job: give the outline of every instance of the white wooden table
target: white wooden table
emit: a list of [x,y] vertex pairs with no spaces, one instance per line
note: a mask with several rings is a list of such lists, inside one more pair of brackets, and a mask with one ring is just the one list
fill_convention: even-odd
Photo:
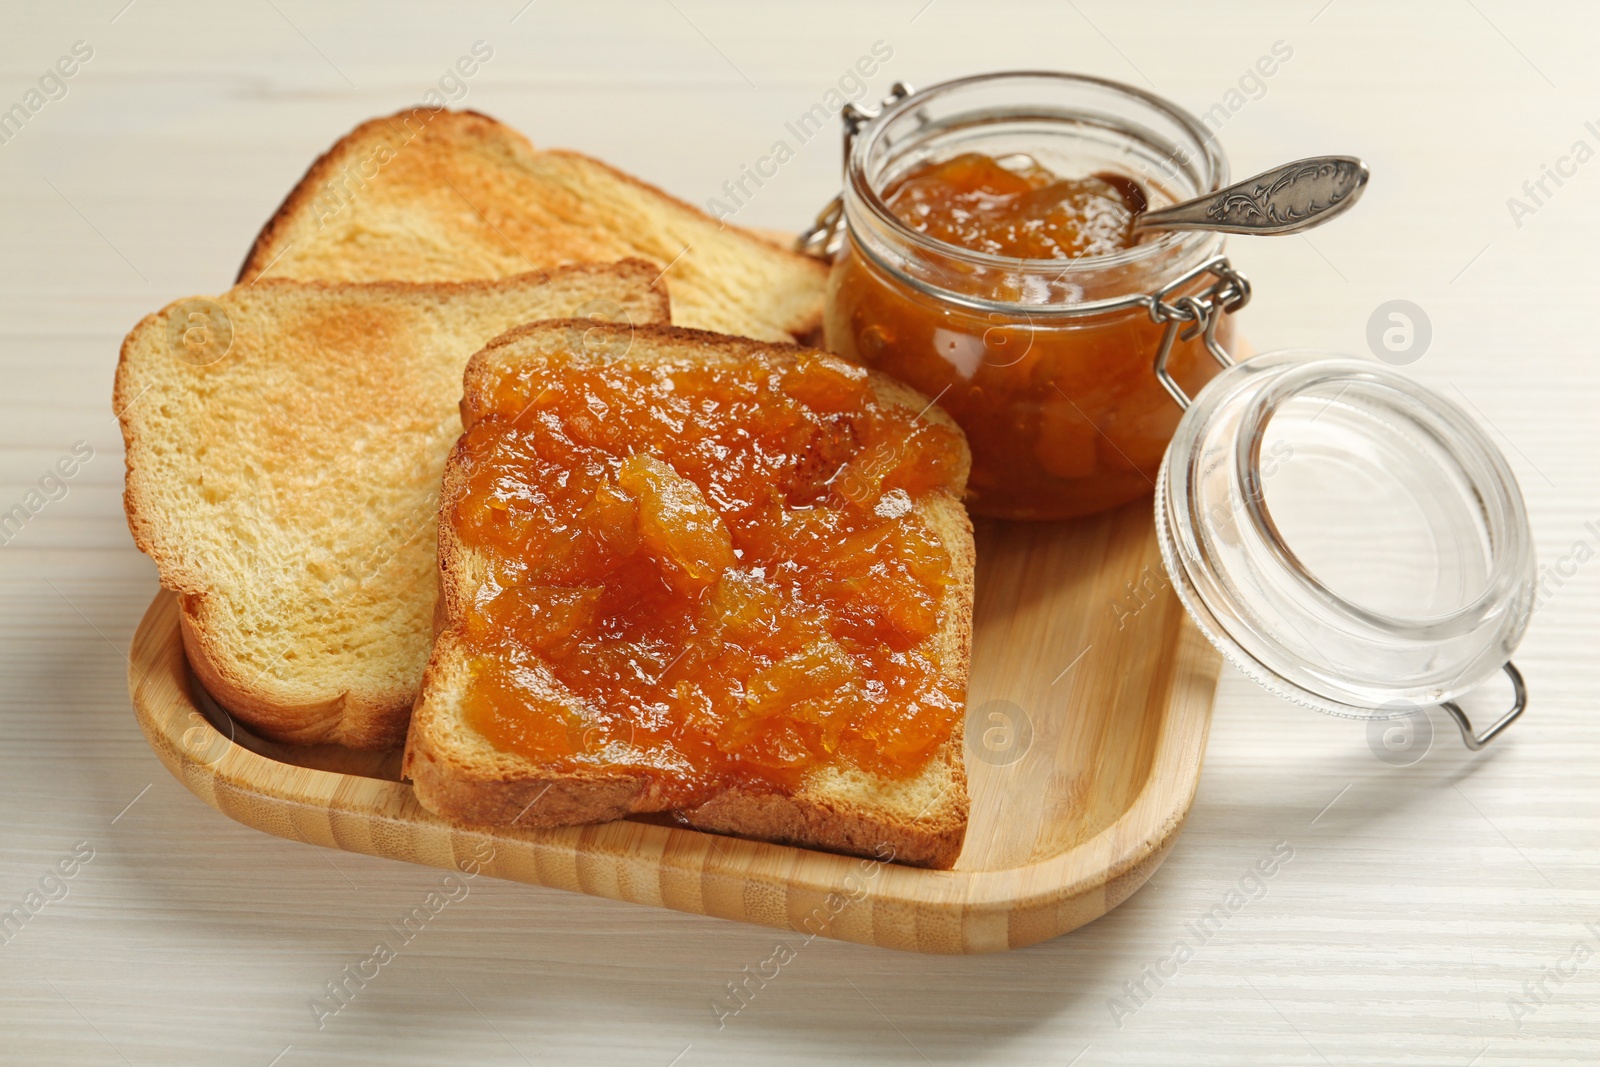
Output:
[[[0,946],[0,1060],[21,1064],[620,1063],[1460,1064],[1594,1063],[1600,1056],[1600,744],[1597,740],[1600,592],[1600,393],[1593,316],[1600,237],[1600,15],[1591,6],[1443,0],[1409,8],[1347,0],[1205,6],[921,0],[766,10],[705,0],[641,0],[599,12],[565,0],[335,11],[301,0],[208,5],[146,0],[28,6],[7,0],[0,15],[0,110],[22,102],[59,59],[89,50],[0,151],[0,510],[20,502],[79,440],[93,453],[1,550],[0,911],[54,896]],[[1229,671],[1220,690],[1205,776],[1186,832],[1153,883],[1105,919],[1059,940],[998,957],[929,959],[817,940],[720,1030],[710,1004],[774,949],[774,932],[484,879],[439,917],[320,1031],[306,1003],[436,885],[439,872],[294,844],[236,826],[189,795],[148,752],[127,705],[124,649],[157,582],[123,526],[120,446],[108,399],[119,340],[140,316],[176,298],[226,289],[255,231],[314,156],[357,121],[418,101],[480,39],[494,54],[456,93],[544,143],[582,148],[703,204],[881,40],[893,49],[870,91],[1010,66],[1080,70],[1134,82],[1213,115],[1237,175],[1312,152],[1360,153],[1376,175],[1360,210],[1311,237],[1234,243],[1233,256],[1258,286],[1244,328],[1259,348],[1306,346],[1365,353],[1368,317],[1386,300],[1413,300],[1432,322],[1431,347],[1408,369],[1474,408],[1505,447],[1526,491],[1542,560],[1559,570],[1518,658],[1533,691],[1532,710],[1493,751],[1471,758],[1441,720],[1432,752],[1403,769],[1374,757],[1364,727],[1291,708]],[[807,143],[736,217],[752,225],[797,228],[837,186],[833,132]],[[1294,854],[1276,878],[1160,985],[1144,976],[1253,863],[1282,841]],[[1276,43],[1293,54],[1261,81],[1240,80]],[[1568,174],[1530,200],[1545,163]]]

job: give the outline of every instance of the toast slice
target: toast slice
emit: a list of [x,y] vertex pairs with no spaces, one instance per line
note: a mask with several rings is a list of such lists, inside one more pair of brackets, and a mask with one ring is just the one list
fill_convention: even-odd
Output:
[[470,354],[509,327],[540,318],[597,314],[640,322],[665,322],[669,308],[654,265],[633,261],[471,283],[335,283],[262,280],[214,298],[180,301],[138,323],[123,343],[113,399],[126,447],[125,509],[135,541],[157,563],[163,585],[180,593],[182,633],[193,669],[218,700],[257,732],[280,741],[376,748],[400,745],[428,654],[436,588],[436,501],[444,462],[460,428],[460,376]]
[[[939,868],[953,866],[963,842],[968,812],[962,722],[970,647],[974,556],[971,526],[960,500],[970,460],[964,438],[946,415],[908,387],[816,351],[672,327],[596,327],[585,350],[574,349],[568,325],[540,322],[503,335],[472,358],[465,375],[464,434],[446,465],[441,505],[439,631],[412,720],[403,767],[421,804],[446,818],[477,825],[559,826],[667,810],[701,828]],[[842,589],[847,572],[801,574],[802,561],[743,516],[783,512],[783,523],[848,507],[840,493],[872,517],[844,531],[864,548],[828,558],[845,568],[878,542],[911,546],[938,571],[921,620],[847,635],[815,623],[809,599],[762,600],[741,590],[776,586]],[[852,735],[874,721],[858,682],[821,686],[831,704],[781,703],[778,714],[845,738],[787,772],[746,748],[714,749],[754,706],[774,672],[797,662],[806,677],[828,676],[902,656],[885,676],[923,703],[923,733]],[[811,412],[845,411],[820,390],[786,384],[800,365],[864,383],[871,401],[925,440],[936,433],[946,451],[940,473],[913,496],[895,486],[897,454],[916,460],[921,443],[870,447],[851,424],[834,436],[784,437],[757,411],[746,433],[696,416],[710,400],[783,388]],[[651,501],[670,512],[691,540],[726,522],[734,554],[661,546]],[[883,579],[874,571],[846,597],[852,613],[905,573],[891,549]],[[899,743],[917,751],[892,771],[861,757],[860,744],[887,747]],[[580,601],[591,613],[561,632],[538,627]],[[744,390],[715,394],[704,382],[737,367]],[[691,718],[725,697],[733,711],[721,725]],[[767,463],[750,483],[731,480],[756,455]],[[587,571],[570,570],[586,552],[611,553]],[[670,396],[654,417],[638,406],[645,395]],[[791,443],[791,460],[774,459],[773,434]],[[763,645],[764,635],[787,627],[786,645]],[[769,482],[774,503],[747,505]],[[811,420],[825,431],[854,415]]]
[[259,235],[240,272],[240,283],[264,276],[302,279],[447,281],[485,278],[529,271],[548,271],[562,264],[637,257],[651,261],[665,274],[676,324],[771,340],[810,336],[821,329],[826,265],[730,225],[594,159],[564,150],[538,150],[521,134],[487,116],[469,111],[414,109],[365,122],[343,138],[315,162]]

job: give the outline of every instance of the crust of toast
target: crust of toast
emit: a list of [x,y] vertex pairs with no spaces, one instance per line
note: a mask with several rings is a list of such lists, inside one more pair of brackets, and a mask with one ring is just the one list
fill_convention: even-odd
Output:
[[[414,155],[432,165],[406,191],[411,213],[422,212],[426,181],[435,192],[443,180],[460,200],[466,196],[445,172],[451,155],[475,151],[494,165],[475,172],[495,196],[493,168],[502,180],[520,169],[531,175],[539,157],[564,160],[593,180],[600,176],[638,194],[639,201],[668,217],[661,228],[675,245],[652,240],[642,209],[624,210],[578,225],[543,206],[478,199],[465,203],[496,234],[467,237],[465,227],[456,233],[455,262],[437,261],[418,280],[476,277],[485,269],[475,241],[490,241],[503,256],[510,245],[522,259],[512,270],[549,269],[568,262],[640,257],[658,264],[672,293],[675,320],[685,325],[722,329],[774,341],[820,337],[827,265],[757,232],[717,220],[675,196],[591,157],[562,149],[539,150],[522,134],[477,111],[417,108],[363,122],[318,157],[258,234],[237,275],[241,284],[271,273],[280,277],[339,277],[350,281],[395,276],[395,268],[377,249],[369,252],[349,243],[339,264],[310,276],[289,252],[296,246],[336,240],[319,219],[318,201],[335,188],[358,188],[330,214],[336,231],[349,206],[361,203],[367,181],[379,182],[393,159]],[[374,167],[378,146],[402,145]],[[551,187],[551,195],[590,199],[574,190]],[[761,295],[754,308],[741,313],[737,307],[753,293]],[[495,225],[483,211],[503,208],[502,225]],[[529,224],[526,233],[518,235],[519,218]],[[563,247],[563,241],[582,243],[584,248]],[[541,213],[547,216],[536,226],[531,219]]]
[[[431,433],[442,438],[438,460],[418,456],[423,468],[442,462],[453,427],[416,425],[375,442],[349,426],[366,428],[362,413],[418,396],[431,378],[452,379],[482,335],[510,324],[493,318],[595,299],[613,300],[636,319],[665,320],[669,308],[653,264],[633,262],[566,267],[550,275],[450,283],[262,281],[215,298],[235,318],[233,348],[214,365],[190,366],[166,350],[168,320],[186,300],[143,318],[123,342],[113,395],[126,452],[125,512],[135,544],[158,564],[162,585],[180,594],[180,628],[195,674],[219,702],[262,735],[290,743],[336,742],[355,748],[391,748],[402,742],[428,648],[427,614],[432,612],[436,475],[375,488],[392,490],[387,505],[401,504],[400,520],[378,527],[381,537],[335,538],[319,564],[334,571],[332,607],[296,598],[294,564],[313,557],[318,524],[334,526],[352,510],[345,501],[318,509],[317,488],[294,485],[308,511],[270,512],[293,475],[298,441],[324,444],[352,469],[328,485],[343,492],[361,484],[362,450],[401,454]],[[460,328],[465,351],[399,345],[380,354],[343,347],[350,330],[395,319],[397,307],[418,312],[486,316]],[[234,511],[222,512],[208,496],[241,465],[230,447],[250,451],[242,465],[260,479],[248,487],[262,496],[260,515],[235,492]],[[330,637],[381,631],[370,660],[343,672],[323,649]],[[245,539],[219,546],[213,531],[224,513],[246,530]],[[255,653],[254,638],[265,630],[292,670]],[[276,405],[252,389],[274,383],[297,403]],[[366,390],[357,396],[322,396],[354,379]],[[255,602],[273,606],[284,618],[251,618]],[[456,422],[453,386],[440,415]],[[318,312],[319,333],[301,318],[308,309]],[[227,385],[229,373],[253,374],[243,384]]]
[[[412,719],[403,768],[423,806],[447,818],[473,825],[554,826],[603,821],[670,806],[645,774],[601,764],[561,772],[495,748],[460,721],[454,707],[472,672],[457,625],[485,573],[482,560],[459,543],[449,523],[440,523],[439,632]],[[953,866],[964,839],[968,809],[961,725],[918,775],[894,783],[842,765],[819,768],[790,796],[759,788],[730,787],[695,809],[675,814],[684,822],[705,829],[937,868]],[[935,640],[946,675],[964,691],[970,654],[975,557],[971,527],[957,493],[936,492],[918,503],[919,512],[951,554],[952,574]],[[472,358],[464,375],[463,424],[469,427],[484,415],[484,397],[496,375],[524,361],[542,359],[564,324],[538,323],[506,333]],[[649,361],[659,345],[694,354],[696,361],[744,360],[757,351],[791,359],[807,349],[666,326],[645,326],[630,331],[628,361],[644,346]],[[954,428],[948,416],[906,385],[873,373],[871,380],[878,398]],[[457,450],[446,467],[442,500],[455,501],[466,491],[467,473]]]

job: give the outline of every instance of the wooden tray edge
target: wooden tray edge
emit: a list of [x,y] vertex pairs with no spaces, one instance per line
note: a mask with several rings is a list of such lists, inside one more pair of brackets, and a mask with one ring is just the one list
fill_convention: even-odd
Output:
[[177,595],[162,589],[142,618],[130,650],[128,679],[135,714],[150,746],[175,778],[207,804],[244,825],[288,839],[449,869],[477,864],[491,876],[797,932],[909,951],[952,954],[1002,951],[1053,938],[1093,920],[1122,903],[1154,873],[1176,840],[1193,800],[1203,759],[1220,659],[1186,618],[1182,625],[1168,709],[1144,788],[1123,816],[1092,838],[1028,866],[998,871],[928,871],[632,821],[551,830],[487,831],[456,826],[419,807],[406,784],[295,767],[281,792],[261,785],[282,775],[282,764],[233,743],[214,728],[195,703],[179,631]]

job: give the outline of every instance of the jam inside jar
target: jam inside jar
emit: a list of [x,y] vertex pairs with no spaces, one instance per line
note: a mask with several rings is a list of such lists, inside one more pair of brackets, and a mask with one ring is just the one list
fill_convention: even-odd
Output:
[[[1132,232],[1136,214],[1219,189],[1227,183],[1227,164],[1199,120],[1156,97],[1112,82],[1058,73],[993,74],[946,83],[895,103],[858,132],[848,153],[842,203],[848,233],[834,261],[827,298],[826,340],[829,350],[895,376],[932,397],[964,428],[974,453],[967,505],[973,513],[1011,519],[1057,520],[1103,511],[1150,493],[1181,413],[1151,370],[1165,327],[1150,315],[1148,297],[1159,292],[1168,303],[1203,293],[1212,281],[1202,268],[1222,253],[1222,237],[1210,233]],[[1219,370],[1200,337],[1178,337],[1166,366],[1192,395]],[[1231,347],[1230,316],[1220,317],[1216,340]]]

